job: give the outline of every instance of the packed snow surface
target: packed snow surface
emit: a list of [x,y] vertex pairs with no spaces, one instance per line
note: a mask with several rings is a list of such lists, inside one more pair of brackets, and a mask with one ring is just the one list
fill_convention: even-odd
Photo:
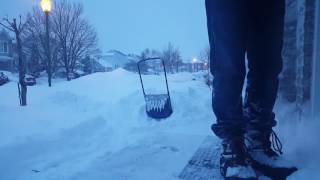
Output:
[[[171,180],[178,179],[179,174],[198,147],[207,136],[211,135],[210,126],[215,120],[211,107],[211,91],[205,84],[201,74],[181,73],[168,76],[169,87],[174,112],[170,118],[162,121],[156,121],[147,117],[145,111],[145,103],[138,74],[119,69],[112,72],[104,73],[97,73],[68,82],[61,80],[55,80],[52,88],[47,87],[46,78],[38,79],[38,85],[28,88],[28,107],[19,107],[18,102],[17,85],[14,79],[15,75],[8,75],[14,80],[0,88],[0,180],[146,180]],[[302,121],[297,121],[295,107],[280,102],[277,106],[279,125],[276,129],[284,143],[286,158],[296,163],[301,170],[289,179],[315,179],[320,176],[320,146],[318,142],[320,135],[318,121],[306,118]],[[157,75],[148,75],[143,78],[148,90],[159,92],[167,90]],[[219,142],[218,138],[212,137],[215,141]]]

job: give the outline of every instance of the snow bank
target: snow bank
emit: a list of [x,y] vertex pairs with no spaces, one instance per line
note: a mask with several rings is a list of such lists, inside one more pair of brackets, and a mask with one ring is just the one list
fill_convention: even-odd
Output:
[[[114,177],[111,179],[124,179],[129,173],[132,179],[140,179],[144,176],[154,177],[157,172],[156,178],[167,179],[177,176],[170,173],[174,171],[177,174],[201,142],[202,138],[211,133],[209,127],[212,120],[212,111],[202,111],[210,105],[210,97],[206,96],[211,91],[200,81],[193,81],[190,74],[174,75],[169,77],[169,82],[174,110],[174,114],[164,122],[155,122],[147,117],[145,111],[145,104],[140,84],[140,80],[137,74],[128,72],[122,69],[107,73],[98,73],[68,82],[57,80],[51,88],[47,87],[45,80],[41,80],[37,86],[28,88],[28,107],[19,107],[18,102],[16,84],[11,82],[0,88],[1,99],[0,104],[1,119],[0,124],[0,157],[1,161],[0,168],[0,179],[31,179],[35,180],[52,179],[100,179],[104,177]],[[163,84],[159,82],[159,76],[146,76],[146,84],[153,88],[161,90]],[[144,163],[128,166],[121,171],[117,166],[136,161],[134,156],[140,156]],[[164,156],[173,159],[180,159],[175,163],[165,162]],[[166,166],[168,173],[164,174],[159,172],[159,166]],[[158,156],[142,157],[143,154],[153,154]],[[109,171],[105,171],[104,166],[108,166]],[[137,169],[146,168],[143,172]],[[105,160],[112,162],[106,164]],[[124,158],[121,154],[127,154]],[[88,173],[88,169],[94,173]],[[153,160],[153,163],[146,163]]]

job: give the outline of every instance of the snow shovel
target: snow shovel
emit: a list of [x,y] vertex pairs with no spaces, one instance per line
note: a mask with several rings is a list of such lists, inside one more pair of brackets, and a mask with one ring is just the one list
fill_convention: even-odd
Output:
[[[146,112],[148,116],[154,119],[158,120],[168,118],[173,112],[169,90],[167,78],[167,75],[164,61],[160,58],[147,58],[149,59],[144,59],[138,62],[138,69],[140,77],[140,80],[146,105]],[[159,61],[160,59],[163,68],[166,86],[166,93],[162,93],[148,94],[146,93],[145,88],[142,77],[142,73],[141,71],[142,69],[141,64],[143,63],[147,63],[153,61]]]

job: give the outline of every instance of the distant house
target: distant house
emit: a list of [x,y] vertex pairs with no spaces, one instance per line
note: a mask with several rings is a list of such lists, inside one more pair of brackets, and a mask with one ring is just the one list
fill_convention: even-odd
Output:
[[121,52],[117,50],[111,50],[109,51],[103,55],[101,57],[98,61],[101,65],[105,67],[107,72],[108,71],[113,70],[119,68],[124,68],[131,67],[131,64],[135,64],[138,61],[139,57],[135,55],[132,54],[128,55]]
[[125,54],[119,51],[115,50],[111,50],[102,56],[102,60],[114,69],[121,68],[119,67],[124,67],[128,62],[128,56]]
[[103,59],[98,59],[97,62],[98,65],[96,66],[100,68],[99,69],[98,71],[103,72],[109,72],[113,70],[114,65],[112,64],[111,64]]
[[13,48],[13,44],[12,39],[7,31],[3,30],[1,31],[0,32],[0,70],[12,71],[14,68]]
[[208,70],[208,63],[206,62],[200,61],[196,61],[198,62],[185,62],[181,64],[180,65],[179,69],[180,71],[195,72],[206,70]]

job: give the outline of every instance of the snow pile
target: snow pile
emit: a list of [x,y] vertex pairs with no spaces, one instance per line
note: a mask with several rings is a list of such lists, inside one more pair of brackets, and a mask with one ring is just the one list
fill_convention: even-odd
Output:
[[[1,116],[0,125],[0,179],[13,180],[20,180],[30,179],[34,180],[55,179],[63,180],[76,179],[140,179],[175,179],[204,137],[211,133],[209,127],[213,119],[212,111],[202,111],[210,106],[210,97],[203,94],[210,94],[210,90],[200,81],[193,81],[188,78],[182,78],[177,82],[169,82],[172,97],[172,103],[175,108],[174,113],[170,118],[162,122],[156,122],[146,116],[144,99],[138,75],[121,69],[108,73],[98,73],[68,82],[58,80],[54,83],[52,88],[48,88],[44,78],[38,85],[28,88],[28,107],[19,107],[18,102],[16,84],[12,82],[0,87],[0,112]],[[163,87],[156,76],[150,76],[145,79],[149,86],[161,90]],[[177,159],[175,163],[166,160],[169,159]],[[174,75],[168,79],[175,79]]]
[[[180,172],[202,142],[205,137],[212,134],[209,126],[215,121],[211,108],[211,91],[205,84],[200,74],[182,73],[168,76],[171,99],[174,112],[170,118],[160,122],[155,121],[147,117],[145,111],[145,103],[138,74],[119,69],[112,72],[104,73],[98,73],[68,82],[55,80],[52,88],[48,88],[45,79],[41,79],[38,85],[28,88],[28,106],[19,108],[16,83],[12,82],[0,87],[0,180],[23,180],[27,179],[38,180],[98,180],[105,179],[120,180],[124,179],[137,180],[151,179],[160,180],[176,180]],[[280,101],[277,107],[279,123],[277,131],[283,141],[287,158],[299,164],[300,171],[290,179],[315,179],[320,176],[320,168],[318,167],[320,159],[320,146],[318,142],[320,124],[310,119],[297,120],[294,108]],[[144,77],[146,89],[152,89],[156,92],[166,92],[164,78],[156,75],[148,75]]]

